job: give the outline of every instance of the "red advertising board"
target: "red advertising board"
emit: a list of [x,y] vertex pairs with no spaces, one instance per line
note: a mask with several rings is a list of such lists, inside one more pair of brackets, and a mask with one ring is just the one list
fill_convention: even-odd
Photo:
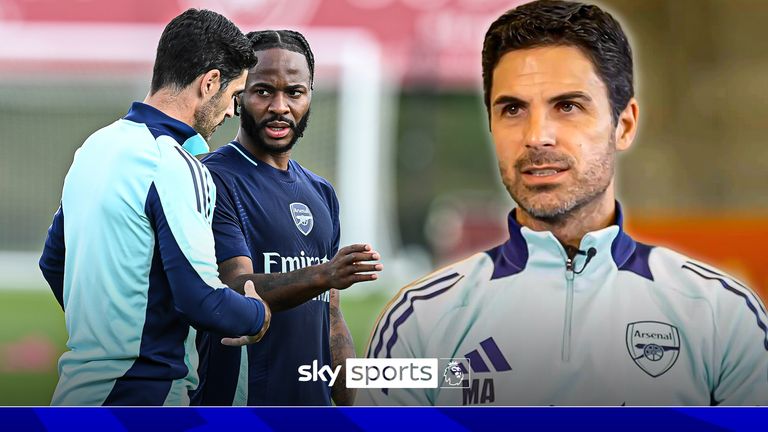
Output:
[[[123,32],[129,37],[132,27],[138,31],[151,26],[164,26],[173,16],[190,7],[215,10],[230,18],[245,31],[269,28],[343,28],[364,29],[381,45],[386,72],[411,83],[425,82],[452,85],[476,84],[480,79],[480,55],[483,36],[489,24],[502,12],[522,2],[521,0],[132,0],[110,1],[82,0],[0,0],[0,26],[19,25],[44,25],[40,28],[55,29],[57,24],[91,30],[100,28]],[[47,34],[48,41],[53,45],[57,44],[56,34]]]

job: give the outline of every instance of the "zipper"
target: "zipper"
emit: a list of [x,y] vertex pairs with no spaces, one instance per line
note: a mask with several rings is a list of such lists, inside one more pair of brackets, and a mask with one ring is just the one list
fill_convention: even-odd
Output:
[[575,274],[574,269],[574,263],[572,258],[567,258],[566,263],[566,303],[563,335],[562,350],[562,361],[566,362],[570,362],[571,346],[571,341],[572,323],[574,286],[573,288]]

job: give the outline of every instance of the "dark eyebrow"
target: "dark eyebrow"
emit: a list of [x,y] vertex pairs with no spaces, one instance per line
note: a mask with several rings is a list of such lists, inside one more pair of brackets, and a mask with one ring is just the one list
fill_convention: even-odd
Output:
[[[256,82],[250,85],[251,88],[262,88],[271,91],[275,91],[279,89],[272,84],[264,82]],[[306,85],[302,84],[293,84],[285,86],[285,90],[290,91],[298,89],[306,90],[307,89]]]
[[523,107],[527,107],[528,103],[516,97],[512,96],[503,95],[496,98],[493,103],[494,106],[501,105],[512,104]]
[[580,100],[591,103],[592,99],[587,93],[579,91],[572,91],[574,92],[569,92],[555,96],[549,99],[549,104],[555,104],[559,102],[567,101],[572,100]]
[[268,90],[273,90],[277,89],[271,84],[264,82],[254,82],[248,87],[253,88],[257,87],[262,88],[264,88]]

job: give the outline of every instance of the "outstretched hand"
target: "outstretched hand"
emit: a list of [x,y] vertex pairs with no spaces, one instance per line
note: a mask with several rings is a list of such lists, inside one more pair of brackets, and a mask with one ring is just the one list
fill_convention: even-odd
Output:
[[256,291],[252,281],[247,281],[244,285],[245,296],[257,299],[259,301],[264,305],[265,315],[263,324],[260,331],[256,335],[248,336],[242,336],[235,338],[222,338],[221,343],[224,345],[236,347],[255,343],[261,340],[269,328],[271,320],[271,311],[269,305],[265,302],[263,300]]
[[378,276],[377,272],[381,271],[384,266],[380,263],[372,262],[380,259],[379,253],[373,250],[369,244],[353,244],[340,249],[334,257],[329,261],[318,266],[320,281],[320,285],[330,288],[345,289],[356,283],[376,280]]

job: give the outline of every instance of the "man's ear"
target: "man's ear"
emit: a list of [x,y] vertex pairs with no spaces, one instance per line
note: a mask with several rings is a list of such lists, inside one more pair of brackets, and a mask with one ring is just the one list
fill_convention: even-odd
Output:
[[218,92],[221,86],[221,72],[217,69],[213,69],[203,74],[199,86],[200,95],[203,99],[207,100],[209,99]]
[[631,98],[626,107],[620,114],[617,120],[617,126],[615,132],[615,137],[616,149],[619,151],[627,150],[632,144],[637,133],[639,114],[639,107],[635,98]]

